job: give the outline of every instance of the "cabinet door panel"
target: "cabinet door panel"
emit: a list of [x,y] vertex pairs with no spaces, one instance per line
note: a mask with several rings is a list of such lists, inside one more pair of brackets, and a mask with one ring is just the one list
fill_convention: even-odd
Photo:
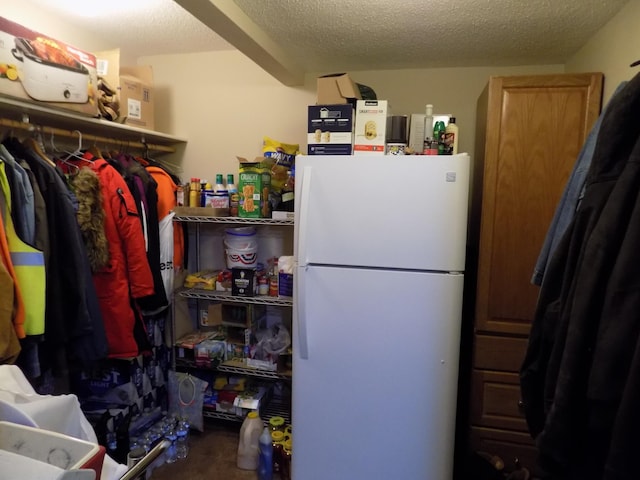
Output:
[[518,372],[526,351],[527,341],[525,338],[511,337],[501,337],[485,335],[476,335],[475,339],[474,358],[473,364],[476,369],[503,371],[514,373]]
[[519,377],[517,373],[489,372],[475,369],[472,376],[472,395],[476,399],[471,414],[471,423],[478,426],[502,428],[524,432],[529,432],[520,405],[520,394]]
[[527,468],[533,473],[535,470],[535,462],[537,454],[533,441],[528,434],[503,430],[487,428],[480,428],[474,427],[471,431],[471,445],[473,450],[486,452],[493,455],[497,455],[505,462],[505,470],[512,471],[515,466],[516,460],[520,462],[520,465]]
[[485,147],[483,152],[484,172],[480,234],[476,312],[476,326],[477,330],[507,333],[528,334],[538,294],[538,288],[530,283],[534,266],[549,225],[581,147],[599,112],[602,84],[602,74],[577,74],[522,77],[493,77],[488,87]]

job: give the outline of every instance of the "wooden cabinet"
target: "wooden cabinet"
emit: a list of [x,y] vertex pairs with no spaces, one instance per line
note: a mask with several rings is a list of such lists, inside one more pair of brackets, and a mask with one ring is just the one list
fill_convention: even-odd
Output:
[[479,99],[470,233],[471,242],[477,249],[476,290],[474,316],[470,411],[470,441],[472,450],[483,450],[502,457],[507,468],[512,468],[517,457],[524,466],[532,469],[536,452],[520,408],[519,369],[525,353],[539,288],[531,283],[533,269],[555,210],[583,144],[600,111],[603,78],[600,73],[533,76],[492,77]]

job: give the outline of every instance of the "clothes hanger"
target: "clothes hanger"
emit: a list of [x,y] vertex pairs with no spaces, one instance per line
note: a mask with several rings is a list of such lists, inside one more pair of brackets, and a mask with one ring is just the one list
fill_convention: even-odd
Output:
[[72,159],[80,160],[89,164],[92,164],[91,160],[84,158],[82,148],[82,133],[78,130],[74,130],[73,133],[78,133],[78,148],[74,151],[70,152],[68,151],[62,152],[67,155],[63,160],[68,161]]
[[[65,165],[65,167],[69,169],[68,173],[73,176],[79,173],[80,167],[71,162],[66,159],[61,158],[57,155],[53,155],[55,156],[57,161]],[[54,141],[54,133],[52,129],[51,134],[50,141],[52,153],[56,154],[61,153],[57,148]]]
[[41,131],[41,127],[37,126],[33,129],[30,129],[34,132],[34,136],[27,137],[22,143],[26,148],[30,148],[37,156],[50,165],[55,168],[56,164],[51,160],[45,152],[44,145],[42,138]]

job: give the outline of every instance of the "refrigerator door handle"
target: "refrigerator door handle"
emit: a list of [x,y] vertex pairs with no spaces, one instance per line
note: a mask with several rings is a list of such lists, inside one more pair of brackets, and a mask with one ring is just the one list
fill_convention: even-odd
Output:
[[307,248],[307,240],[309,208],[310,198],[311,184],[312,168],[307,166],[303,170],[302,174],[301,197],[297,207],[301,211],[298,217],[299,223],[297,226],[298,234],[298,256],[297,261],[298,265],[307,265],[308,261],[306,252]]
[[295,287],[294,288],[295,294],[294,296],[295,308],[293,309],[297,325],[298,337],[298,349],[300,358],[305,360],[309,358],[307,328],[306,303],[305,299],[306,293],[305,288],[306,266],[304,270],[299,268],[294,276]]

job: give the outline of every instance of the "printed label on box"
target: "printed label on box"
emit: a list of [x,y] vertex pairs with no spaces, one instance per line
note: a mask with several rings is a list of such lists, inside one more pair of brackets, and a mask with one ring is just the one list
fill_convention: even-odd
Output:
[[365,153],[385,154],[386,129],[387,119],[389,114],[388,103],[386,100],[358,100],[356,108],[355,134],[354,145],[354,154],[367,154]]
[[308,107],[308,136],[307,140],[308,148],[308,154],[313,155],[340,154],[350,155],[352,150],[353,138],[353,116],[354,114],[352,106],[348,104],[342,105],[313,105]]

